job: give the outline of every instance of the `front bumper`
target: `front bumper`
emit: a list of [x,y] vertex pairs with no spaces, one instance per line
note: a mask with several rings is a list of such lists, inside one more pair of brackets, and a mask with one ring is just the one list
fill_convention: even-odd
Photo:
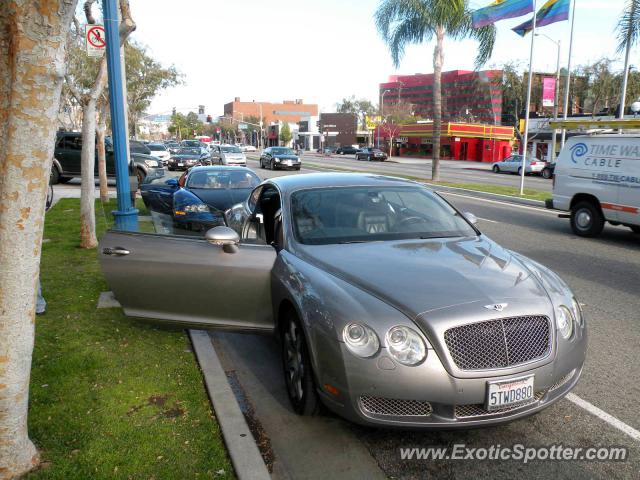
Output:
[[[375,359],[360,359],[355,357],[341,344],[342,356],[345,363],[346,385],[341,385],[336,378],[322,378],[320,385],[328,383],[338,388],[341,393],[335,397],[322,389],[318,390],[323,402],[329,409],[353,422],[364,425],[428,429],[455,429],[495,425],[508,422],[537,413],[561,399],[575,386],[580,377],[585,358],[586,336],[570,350],[563,353],[561,360],[555,359],[541,366],[516,374],[476,378],[455,378],[443,366],[434,350],[430,350],[426,360],[421,366],[407,367],[395,363],[383,352]],[[488,381],[516,379],[527,375],[534,375],[534,400],[526,405],[505,408],[491,412],[485,409],[485,404]]]

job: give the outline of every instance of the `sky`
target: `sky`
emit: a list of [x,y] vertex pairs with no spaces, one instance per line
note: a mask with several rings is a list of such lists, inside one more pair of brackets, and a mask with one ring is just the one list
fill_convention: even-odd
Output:
[[[224,105],[234,99],[276,102],[301,98],[307,103],[318,103],[322,112],[335,111],[336,103],[348,96],[365,97],[377,103],[378,85],[393,74],[432,73],[433,42],[409,47],[398,69],[393,66],[388,49],[377,32],[373,17],[380,0],[178,0],[130,0],[132,14],[138,28],[131,37],[148,47],[152,55],[165,66],[174,65],[184,76],[184,84],[162,92],[154,99],[148,114],[169,113],[174,106],[180,111],[197,110],[197,105],[205,105],[207,114],[222,115]],[[615,27],[626,0],[577,0],[573,64],[582,64],[606,57],[618,60],[617,68],[622,69],[622,56],[616,53]],[[498,35],[493,55],[486,67],[498,66],[510,60],[522,61],[523,68],[529,62],[530,36],[523,38],[509,30],[529,18],[522,17],[497,23]],[[446,39],[445,44],[445,70],[472,70],[476,51],[474,41],[454,41]],[[533,70],[555,72],[558,48],[548,39],[537,36]],[[562,42],[562,66],[567,66],[570,25],[568,21],[540,28],[540,32]],[[491,0],[470,0],[471,7],[476,8],[489,4]],[[640,64],[639,49],[633,49],[630,64]],[[537,0],[539,9],[545,0]]]

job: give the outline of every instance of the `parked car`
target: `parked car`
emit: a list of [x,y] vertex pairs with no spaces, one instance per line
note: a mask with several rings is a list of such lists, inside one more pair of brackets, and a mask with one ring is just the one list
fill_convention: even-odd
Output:
[[165,141],[165,146],[168,150],[170,154],[175,154],[180,149],[180,145],[178,142],[172,141],[167,141],[166,143]]
[[380,149],[376,148],[366,147],[355,153],[355,160],[380,161],[384,161],[388,159],[388,155]]
[[151,155],[151,151],[147,143],[135,140],[129,140],[129,147],[131,152],[134,153],[139,153],[147,155]]
[[171,156],[165,145],[158,143],[151,143],[147,146],[151,152],[151,155],[158,158],[162,161],[164,166],[166,166]]
[[337,148],[336,147],[328,146],[330,147],[325,147],[320,150],[319,148],[318,152],[321,153],[322,153],[326,155],[331,155],[335,153],[336,153]]
[[210,159],[209,154],[200,147],[182,147],[176,154],[172,156],[168,162],[168,170],[172,171],[177,170],[186,170],[197,165],[205,165],[210,163]]
[[570,213],[571,228],[576,235],[587,237],[595,237],[601,233],[606,222],[629,227],[635,234],[640,234],[640,135],[623,135],[612,134],[571,137],[566,143],[557,160],[554,173],[553,198],[546,206]]
[[212,164],[246,166],[247,163],[246,156],[237,145],[215,145],[211,151],[211,158]]
[[260,168],[268,168],[272,170],[281,169],[291,169],[300,170],[301,166],[301,160],[295,153],[293,150],[287,147],[267,147],[262,153],[260,159]]
[[[78,132],[58,132],[56,142],[50,178],[50,184],[65,183],[76,177],[81,177],[81,163],[82,135]],[[164,170],[161,163],[157,158],[140,153],[134,153],[133,148],[130,154],[129,169],[130,176],[135,176],[136,180],[131,185],[132,191],[137,190],[137,186],[148,176],[154,177],[164,175]],[[115,178],[115,160],[112,141],[108,136],[105,141],[107,177]],[[96,151],[96,157],[94,175],[98,177],[98,164]]]
[[535,414],[562,399],[578,382],[586,358],[587,332],[580,305],[567,285],[551,270],[490,240],[475,227],[473,215],[461,213],[426,186],[396,178],[362,174],[322,173],[271,178],[255,188],[245,201],[226,212],[227,224],[207,231],[205,241],[112,230],[103,236],[98,251],[102,268],[112,291],[127,315],[212,329],[272,333],[280,338],[285,383],[291,405],[298,414],[313,414],[321,403],[336,414],[361,424],[407,428],[465,428],[497,425]]
[[250,192],[260,183],[260,179],[252,170],[242,167],[197,166],[190,169],[179,179],[162,177],[145,182],[140,186],[141,196],[149,211],[172,216],[174,227],[190,231],[201,232],[218,225],[226,225],[225,221],[224,212],[234,205],[247,199]]
[[360,149],[353,146],[344,146],[337,148],[336,153],[337,154],[341,155],[350,154],[354,154],[359,153]]
[[[521,176],[522,170],[522,155],[518,154],[514,154],[502,161],[494,163],[492,170],[495,173],[516,173]],[[547,165],[547,162],[533,157],[527,156],[525,174],[541,174]]]
[[556,164],[554,161],[554,163],[548,162],[541,172],[541,176],[546,179],[551,179],[553,176],[555,172],[555,168]]
[[180,147],[198,148],[206,147],[206,144],[205,144],[199,140],[182,140],[180,143]]

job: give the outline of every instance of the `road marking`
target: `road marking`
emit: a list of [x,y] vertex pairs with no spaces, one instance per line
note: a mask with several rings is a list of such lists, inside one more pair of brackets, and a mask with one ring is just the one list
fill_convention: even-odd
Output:
[[639,431],[628,425],[583,399],[572,393],[569,393],[565,398],[590,413],[596,416],[610,425],[629,436],[633,439],[640,442],[640,431]]
[[[448,195],[456,196],[460,197],[489,203],[493,203],[505,206],[524,209],[534,211],[539,213],[550,214],[556,216],[561,212],[553,210],[555,211],[545,209],[541,207],[528,206],[524,205],[517,204],[505,201],[493,200],[475,196],[456,193],[445,191],[440,191],[437,193]],[[427,183],[426,186],[430,186]],[[484,193],[483,191],[478,193]]]
[[500,223],[500,222],[493,220],[488,219],[480,217],[475,217],[479,220],[488,222],[493,223]]

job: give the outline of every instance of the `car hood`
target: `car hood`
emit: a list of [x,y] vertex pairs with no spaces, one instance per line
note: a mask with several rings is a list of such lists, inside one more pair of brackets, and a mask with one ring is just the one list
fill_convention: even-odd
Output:
[[172,158],[175,160],[189,160],[196,159],[194,160],[200,159],[200,155],[190,154],[182,154],[178,155],[174,155]]
[[210,189],[192,188],[188,190],[198,197],[209,206],[217,210],[224,211],[237,204],[241,203],[247,199],[252,189]]
[[540,283],[515,255],[483,236],[468,238],[416,240],[339,245],[300,245],[303,259],[367,292],[393,306],[414,320],[424,313],[470,303],[480,302],[484,305],[492,305],[509,298],[535,302],[548,302],[547,293]]

